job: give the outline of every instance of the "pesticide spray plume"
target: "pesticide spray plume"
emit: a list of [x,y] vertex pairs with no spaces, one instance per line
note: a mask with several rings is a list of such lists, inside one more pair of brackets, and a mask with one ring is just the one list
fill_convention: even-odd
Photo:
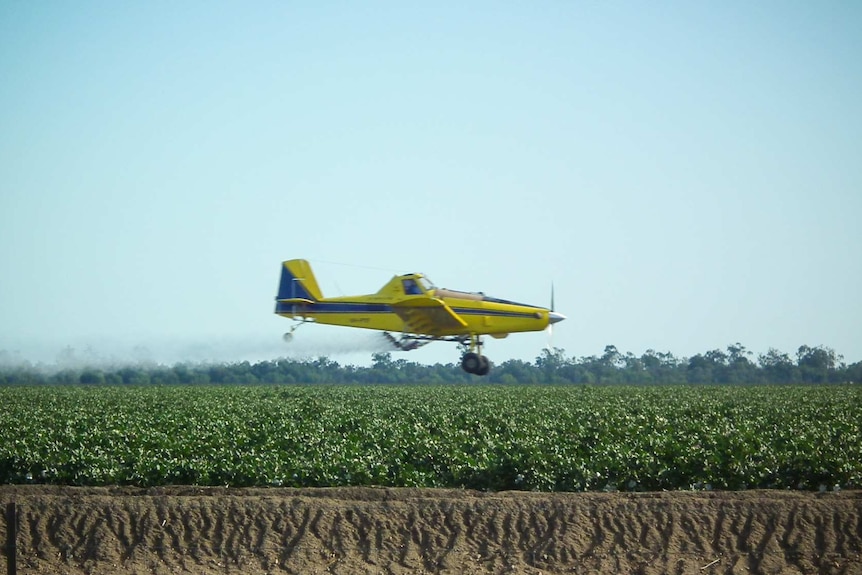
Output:
[[81,338],[63,342],[31,342],[24,344],[0,344],[0,369],[10,370],[25,369],[49,374],[67,370],[95,369],[108,371],[131,367],[173,366],[179,364],[213,365],[246,362],[252,363],[282,359],[302,360],[326,357],[342,363],[365,364],[371,362],[371,354],[393,350],[391,346],[379,333],[316,333],[309,331],[300,334],[287,345],[278,334],[242,336],[195,337]]
[[362,333],[343,333],[339,331],[329,335],[316,334],[312,335],[306,333],[298,336],[289,343],[281,343],[281,352],[279,357],[301,359],[324,356],[337,360],[345,356],[367,356],[366,360],[372,354],[394,350],[392,346],[381,334],[376,332]]

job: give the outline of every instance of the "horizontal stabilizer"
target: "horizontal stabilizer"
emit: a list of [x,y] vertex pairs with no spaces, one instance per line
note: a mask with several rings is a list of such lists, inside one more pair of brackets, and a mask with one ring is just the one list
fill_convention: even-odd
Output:
[[315,301],[303,298],[288,298],[284,299],[278,299],[277,301],[278,303],[293,304],[314,304]]

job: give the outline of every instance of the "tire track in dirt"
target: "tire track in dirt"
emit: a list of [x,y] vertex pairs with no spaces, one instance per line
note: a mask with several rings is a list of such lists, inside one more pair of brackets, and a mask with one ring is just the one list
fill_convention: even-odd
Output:
[[647,575],[662,573],[862,573],[862,491],[821,494],[773,491],[549,494],[510,492],[488,494],[474,491],[364,488],[324,489],[242,489],[177,487],[156,489],[5,486],[0,487],[0,503],[15,500],[20,508],[18,546],[21,573],[60,573],[95,575],[185,573],[203,574],[262,573],[404,574],[409,573],[636,573]]

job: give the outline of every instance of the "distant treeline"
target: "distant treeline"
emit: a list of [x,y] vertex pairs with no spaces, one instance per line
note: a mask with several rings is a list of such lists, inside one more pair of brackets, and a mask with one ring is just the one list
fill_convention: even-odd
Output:
[[636,385],[679,384],[797,384],[862,383],[862,361],[847,366],[835,351],[825,346],[800,346],[794,357],[774,349],[756,357],[738,342],[722,350],[713,350],[687,358],[677,358],[671,353],[648,350],[640,356],[619,352],[613,344],[606,346],[602,356],[568,357],[561,348],[546,349],[532,362],[509,360],[494,366],[487,378],[467,375],[455,364],[423,365],[403,359],[393,359],[390,353],[374,353],[372,366],[342,365],[325,357],[309,360],[282,359],[253,363],[160,365],[148,363],[110,367],[46,368],[42,366],[3,364],[5,352],[0,351],[0,385],[43,384],[123,385],[226,384],[290,384],[294,383],[363,384],[389,383],[412,384],[454,384],[458,383]]

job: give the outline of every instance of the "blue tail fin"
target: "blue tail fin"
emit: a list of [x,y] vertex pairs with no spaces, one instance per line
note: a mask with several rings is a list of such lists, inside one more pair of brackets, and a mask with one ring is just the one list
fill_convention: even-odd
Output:
[[309,264],[305,259],[283,261],[277,298],[278,302],[297,302],[312,303],[323,298],[322,294]]

